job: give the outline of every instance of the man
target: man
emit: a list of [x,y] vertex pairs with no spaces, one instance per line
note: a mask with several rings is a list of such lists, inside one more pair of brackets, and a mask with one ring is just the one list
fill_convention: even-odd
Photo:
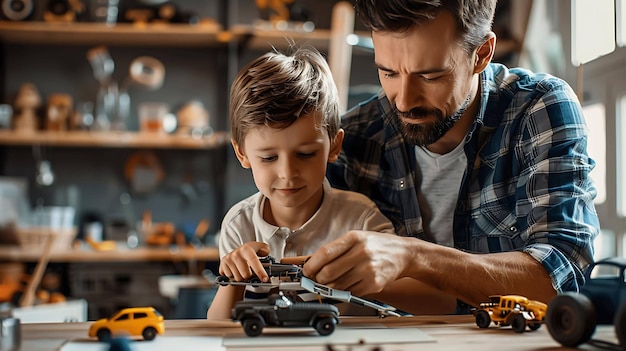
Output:
[[[563,81],[554,77],[491,63],[497,39],[491,29],[496,0],[459,1],[375,0],[357,0],[357,12],[372,32],[376,64],[382,89],[379,94],[350,110],[342,120],[345,137],[339,160],[328,168],[327,175],[334,187],[358,191],[369,196],[394,224],[397,235],[360,231],[352,231],[318,249],[304,267],[304,274],[331,287],[350,290],[355,295],[372,296],[414,313],[445,313],[453,311],[457,300],[475,306],[493,294],[518,294],[547,303],[558,291],[577,290],[584,284],[583,271],[593,258],[593,240],[600,228],[593,204],[596,191],[588,176],[594,164],[586,152],[587,135],[581,108],[571,88]],[[457,312],[468,311],[467,305],[460,303]]]

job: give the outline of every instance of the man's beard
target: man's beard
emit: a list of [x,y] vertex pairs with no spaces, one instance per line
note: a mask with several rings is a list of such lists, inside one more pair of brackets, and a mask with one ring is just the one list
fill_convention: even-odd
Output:
[[[401,132],[404,138],[410,143],[419,146],[426,146],[434,143],[444,136],[460,118],[467,108],[471,99],[471,94],[469,94],[459,109],[452,115],[444,116],[442,111],[438,109],[430,109],[419,107],[414,108],[406,112],[399,111],[394,103],[392,113],[401,125]],[[405,122],[401,119],[422,119],[430,116],[433,116],[435,120],[434,122],[423,123],[417,124]]]

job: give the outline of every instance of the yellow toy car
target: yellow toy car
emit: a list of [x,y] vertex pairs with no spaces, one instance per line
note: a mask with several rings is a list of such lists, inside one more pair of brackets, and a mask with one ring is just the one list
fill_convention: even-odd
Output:
[[99,341],[106,341],[110,340],[112,336],[142,336],[144,340],[153,340],[157,334],[164,334],[164,316],[152,307],[134,307],[121,310],[115,313],[110,317],[97,320],[90,327],[88,335],[91,337],[97,337]]
[[492,322],[497,325],[502,326],[506,326],[511,325],[513,330],[517,333],[523,333],[527,327],[532,331],[538,329],[544,322],[547,308],[547,304],[534,300],[530,300],[524,296],[514,295],[494,295],[490,297],[490,302],[481,303],[479,307],[473,313],[478,327],[483,328],[487,328]]

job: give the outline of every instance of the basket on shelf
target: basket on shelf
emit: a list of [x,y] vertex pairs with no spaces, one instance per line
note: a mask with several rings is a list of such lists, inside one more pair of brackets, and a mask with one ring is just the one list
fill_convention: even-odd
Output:
[[72,248],[72,244],[76,236],[77,230],[75,227],[64,229],[54,229],[43,227],[30,227],[26,228],[21,228],[17,230],[18,241],[22,249],[27,250],[43,250],[45,246],[48,237],[53,236],[55,241],[52,244],[52,250],[67,250]]

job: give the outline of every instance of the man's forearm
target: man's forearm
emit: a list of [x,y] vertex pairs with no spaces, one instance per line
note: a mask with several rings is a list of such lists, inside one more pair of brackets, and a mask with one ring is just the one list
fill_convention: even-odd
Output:
[[479,303],[489,301],[489,295],[516,294],[548,303],[556,294],[548,274],[540,263],[526,253],[520,252],[509,252],[485,254],[471,254],[459,250],[430,243],[419,242],[412,256],[416,263],[408,266],[408,271],[406,275],[422,281],[431,286],[476,307]]

